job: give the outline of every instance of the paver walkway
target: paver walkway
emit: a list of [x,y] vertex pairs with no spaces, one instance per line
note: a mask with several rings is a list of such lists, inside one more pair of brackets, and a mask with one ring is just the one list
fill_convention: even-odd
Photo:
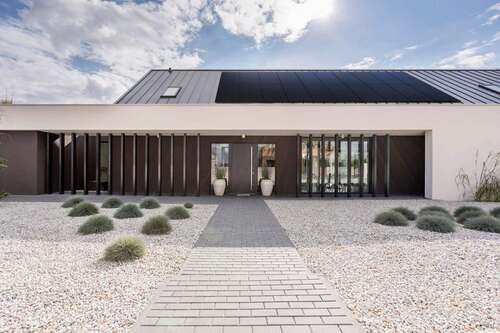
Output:
[[[199,239],[179,275],[165,282],[159,289],[152,302],[136,323],[135,331],[149,333],[344,333],[362,332],[361,327],[335,293],[321,278],[309,271],[272,213],[261,199],[238,198],[223,201]],[[242,230],[229,226],[231,218],[235,218],[234,223]],[[237,242],[227,237],[226,233],[238,238]],[[217,232],[223,234],[216,238]],[[246,244],[239,248],[237,244]]]

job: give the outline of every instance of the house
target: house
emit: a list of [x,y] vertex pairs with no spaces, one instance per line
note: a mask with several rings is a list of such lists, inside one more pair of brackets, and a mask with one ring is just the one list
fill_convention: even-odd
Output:
[[257,194],[263,168],[267,168],[275,184],[274,193],[278,196],[301,196],[364,197],[398,195],[450,200],[460,199],[460,193],[455,180],[459,170],[474,173],[476,152],[480,161],[490,152],[500,152],[500,70],[167,70],[150,71],[112,105],[18,105],[0,106],[1,156],[9,161],[9,168],[0,173],[2,189],[14,194],[73,193],[169,195],[211,195],[216,169],[224,170],[228,183],[227,194]]

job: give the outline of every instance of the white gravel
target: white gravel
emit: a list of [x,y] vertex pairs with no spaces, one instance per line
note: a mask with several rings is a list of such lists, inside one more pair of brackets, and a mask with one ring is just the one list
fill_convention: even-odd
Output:
[[[139,233],[140,227],[149,216],[161,214],[171,205],[162,204],[162,208],[151,210],[142,210],[145,216],[137,219],[121,220],[114,219],[115,230],[104,234],[83,236],[75,233],[86,217],[72,218],[66,216],[69,209],[60,208],[60,203],[44,203],[0,202],[0,332],[86,332],[90,331],[107,332],[121,332],[131,327],[162,281],[179,271],[194,242],[216,209],[216,205],[197,205],[191,210],[192,218],[185,220],[171,221],[173,229],[169,235],[159,236],[144,236]],[[112,240],[122,234],[134,235],[144,240],[146,245],[146,257],[134,262],[121,264],[109,263],[101,260],[104,248]],[[102,213],[111,216],[116,209],[101,209]]]
[[[368,332],[500,332],[500,235],[463,229],[460,225],[454,234],[442,234],[419,230],[413,223],[407,227],[390,227],[371,223],[377,213],[392,207],[405,206],[416,210],[427,205],[440,205],[451,210],[465,203],[422,200],[357,200],[267,200],[266,202],[288,233],[311,270],[323,274],[337,290]],[[500,204],[479,204],[484,208],[490,209]]]

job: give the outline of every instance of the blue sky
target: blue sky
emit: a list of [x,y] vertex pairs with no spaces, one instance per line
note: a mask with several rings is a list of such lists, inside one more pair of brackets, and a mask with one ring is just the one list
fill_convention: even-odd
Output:
[[149,68],[441,68],[498,68],[500,61],[500,2],[481,0],[299,0],[215,0],[118,1],[54,0],[3,0],[0,4],[0,92],[13,97],[18,103],[111,103]]

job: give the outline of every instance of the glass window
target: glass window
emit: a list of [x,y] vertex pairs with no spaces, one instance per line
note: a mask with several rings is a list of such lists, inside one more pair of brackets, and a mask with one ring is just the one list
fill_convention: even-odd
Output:
[[181,88],[179,87],[168,87],[165,92],[162,96],[163,97],[168,97],[172,98],[176,97],[179,92]]
[[321,140],[313,137],[312,144],[312,152],[311,150],[312,158],[312,192],[321,192],[321,165],[320,161],[321,153]]
[[351,192],[359,192],[359,187],[360,167],[360,158],[359,154],[360,144],[359,145],[360,141],[355,139],[351,141]]
[[308,192],[308,173],[309,167],[308,158],[309,160],[308,151],[308,138],[302,137],[301,152],[301,192]]
[[258,144],[258,180],[262,179],[262,169],[267,167],[269,174],[269,178],[275,183],[275,144]]
[[107,137],[101,137],[100,144],[100,168],[101,190],[108,190],[109,181],[108,178],[109,175],[108,171],[109,163],[109,142],[108,144],[109,138]]
[[335,139],[325,139],[325,162],[324,160],[325,167],[325,192],[331,193],[335,192]]
[[211,151],[211,182],[213,183],[216,178],[216,170],[219,168],[223,168],[225,171],[226,178],[229,184],[229,144],[212,144]]
[[338,193],[348,193],[348,181],[347,177],[348,171],[348,143],[346,139],[340,140],[339,155],[339,168],[338,172],[339,176],[338,187],[339,185]]

